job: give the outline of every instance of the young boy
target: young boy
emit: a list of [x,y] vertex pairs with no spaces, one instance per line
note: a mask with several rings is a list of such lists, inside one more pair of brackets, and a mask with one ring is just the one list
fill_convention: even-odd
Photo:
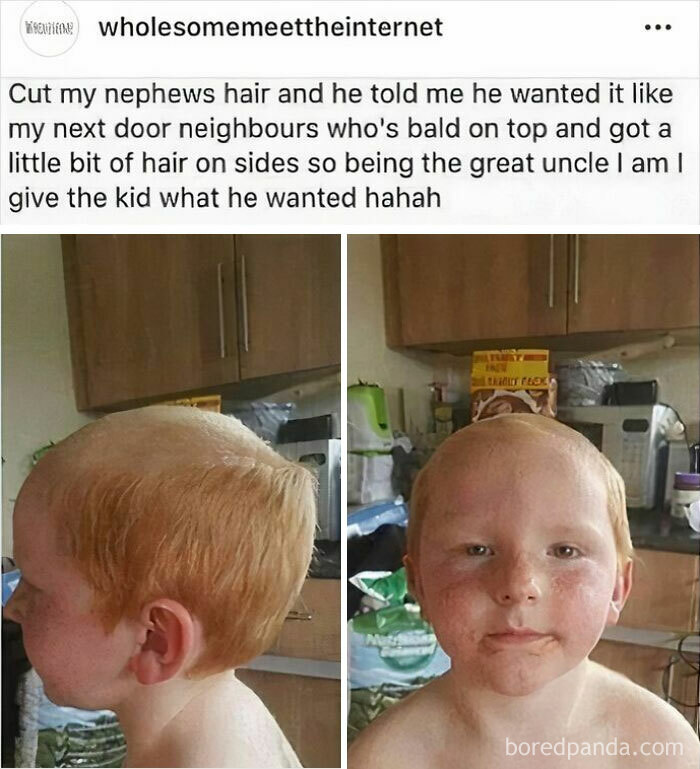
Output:
[[[697,769],[700,753],[697,737],[681,715],[657,696],[587,658],[606,626],[616,623],[630,590],[633,553],[626,516],[623,481],[606,458],[578,433],[547,417],[515,414],[479,422],[456,433],[441,446],[417,478],[412,496],[406,564],[414,593],[452,664],[451,671],[390,709],[360,735],[350,750],[349,768],[457,767],[480,769],[571,767],[640,767]],[[677,743],[662,749],[652,743]]]
[[300,765],[283,734],[260,700],[236,678],[233,670],[269,648],[302,586],[311,556],[315,525],[314,479],[306,469],[282,458],[233,418],[177,406],[156,406],[106,416],[67,438],[44,456],[22,487],[14,511],[14,555],[23,577],[5,612],[21,625],[28,657],[42,679],[48,697],[56,703],[91,709],[110,708],[117,713],[127,741],[127,766],[291,767]]

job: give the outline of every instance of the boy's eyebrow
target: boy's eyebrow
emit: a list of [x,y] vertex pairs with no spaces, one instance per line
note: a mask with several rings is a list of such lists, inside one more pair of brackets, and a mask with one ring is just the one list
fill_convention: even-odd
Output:
[[579,534],[583,532],[599,536],[601,533],[600,529],[592,523],[585,520],[575,524],[562,524],[558,523],[553,525],[551,528],[552,532],[568,534],[569,533]]

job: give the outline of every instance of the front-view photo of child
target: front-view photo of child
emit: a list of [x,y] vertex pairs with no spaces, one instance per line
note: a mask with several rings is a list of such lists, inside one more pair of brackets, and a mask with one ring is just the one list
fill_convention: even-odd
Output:
[[127,767],[292,767],[300,764],[285,737],[259,698],[236,678],[235,670],[270,647],[301,588],[311,558],[316,521],[314,476],[304,467],[283,458],[234,418],[180,406],[155,406],[104,416],[65,439],[41,459],[22,487],[14,511],[14,556],[23,577],[6,608],[6,616],[20,624],[27,654],[52,702],[90,710],[107,708],[116,712],[127,742]]
[[[607,626],[616,624],[631,588],[634,556],[626,516],[624,482],[608,460],[585,437],[551,418],[530,414],[510,414],[475,423],[453,434],[441,445],[418,476],[412,492],[405,563],[412,590],[451,663],[451,670],[389,709],[361,733],[349,751],[349,769],[415,767],[481,769],[568,767],[639,767],[696,769],[700,761],[700,743],[686,719],[658,696],[588,658]],[[656,741],[676,746],[662,755],[647,748]],[[593,743],[610,747],[591,753]]]

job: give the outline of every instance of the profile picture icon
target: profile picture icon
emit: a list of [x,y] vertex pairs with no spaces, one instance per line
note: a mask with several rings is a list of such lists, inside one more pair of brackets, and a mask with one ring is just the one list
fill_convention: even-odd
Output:
[[26,46],[35,54],[46,57],[54,57],[66,53],[74,44],[77,39],[79,28],[78,16],[70,5],[62,0],[36,0],[27,7],[20,20],[20,34]]

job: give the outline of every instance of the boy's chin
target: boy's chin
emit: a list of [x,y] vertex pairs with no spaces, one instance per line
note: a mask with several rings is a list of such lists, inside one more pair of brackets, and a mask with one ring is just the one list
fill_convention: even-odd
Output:
[[499,669],[492,671],[485,682],[487,687],[499,694],[514,697],[523,697],[538,691],[560,675],[558,671],[551,670],[548,666],[534,664],[522,665],[503,663]]

